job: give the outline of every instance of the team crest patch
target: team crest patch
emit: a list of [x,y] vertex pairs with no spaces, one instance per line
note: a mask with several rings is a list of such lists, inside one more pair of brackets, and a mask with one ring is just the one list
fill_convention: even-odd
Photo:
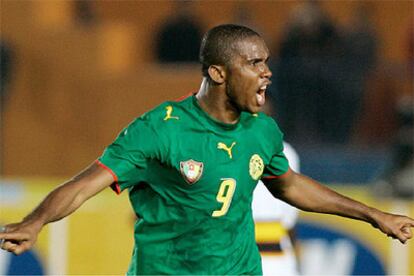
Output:
[[250,175],[254,180],[258,180],[260,178],[263,173],[264,169],[264,163],[262,159],[258,154],[254,154],[251,158],[249,164],[249,171]]
[[199,180],[202,175],[203,171],[203,164],[202,162],[198,162],[191,159],[189,160],[180,162],[180,169],[181,173],[188,184],[193,184]]

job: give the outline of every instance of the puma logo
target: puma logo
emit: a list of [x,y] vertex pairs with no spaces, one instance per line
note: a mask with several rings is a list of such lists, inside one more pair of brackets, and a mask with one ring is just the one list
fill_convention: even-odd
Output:
[[217,146],[218,150],[219,149],[225,150],[228,154],[230,159],[232,159],[232,149],[236,143],[237,142],[233,142],[230,147],[227,147],[225,143],[219,142]]
[[171,115],[173,111],[173,107],[172,106],[168,106],[164,109],[166,109],[166,115],[163,120],[166,121],[170,119],[174,119],[179,120],[179,117],[175,116],[171,116]]

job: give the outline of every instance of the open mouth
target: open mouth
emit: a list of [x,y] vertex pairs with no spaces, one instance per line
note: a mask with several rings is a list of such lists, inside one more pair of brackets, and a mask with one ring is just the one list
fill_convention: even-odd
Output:
[[265,94],[267,87],[267,85],[264,85],[260,87],[256,94],[256,97],[257,103],[259,106],[263,106],[265,103]]

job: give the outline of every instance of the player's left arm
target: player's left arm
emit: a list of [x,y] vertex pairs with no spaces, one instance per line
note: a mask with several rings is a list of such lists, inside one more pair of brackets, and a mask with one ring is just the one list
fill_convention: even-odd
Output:
[[404,243],[413,236],[411,229],[414,225],[414,220],[408,217],[384,212],[342,195],[330,189],[318,182],[308,177],[294,172],[291,170],[282,177],[262,179],[266,186],[274,196],[304,211],[332,214],[368,222],[376,228],[380,229],[383,233]]

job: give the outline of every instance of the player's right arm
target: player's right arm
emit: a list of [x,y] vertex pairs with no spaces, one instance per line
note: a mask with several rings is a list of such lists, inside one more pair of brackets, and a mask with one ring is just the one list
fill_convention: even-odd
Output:
[[51,222],[57,221],[69,215],[81,206],[87,200],[112,184],[114,179],[110,172],[99,166],[95,162],[75,177],[59,186],[47,195],[45,199],[27,216],[19,223],[6,225],[4,231],[0,233],[0,240],[2,240],[1,248],[18,255],[30,249],[35,242],[39,233],[44,225]]

